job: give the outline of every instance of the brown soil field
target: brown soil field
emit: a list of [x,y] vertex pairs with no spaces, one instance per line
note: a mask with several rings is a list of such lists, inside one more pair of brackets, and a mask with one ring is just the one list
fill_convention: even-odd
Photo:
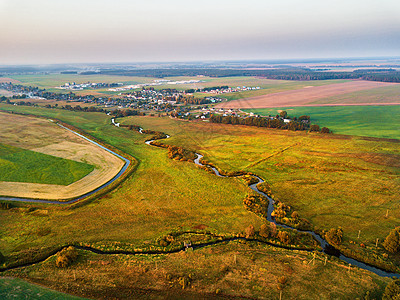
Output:
[[[324,104],[311,104],[316,100],[323,98],[350,93],[357,91],[365,90],[395,85],[397,83],[390,83],[367,81],[349,81],[351,82],[340,83],[323,86],[319,86],[313,87],[311,86],[300,89],[276,93],[260,96],[220,103],[215,107],[222,108],[257,108],[280,107],[286,107],[314,105],[320,106]],[[382,101],[374,104],[400,104],[398,100],[397,103],[388,103],[383,100]],[[364,105],[367,103],[360,103],[351,103],[354,105]],[[344,99],[343,103],[335,103],[338,105],[347,104]],[[368,103],[370,105],[373,103]]]
[[119,158],[85,140],[47,120],[24,116],[4,113],[0,113],[0,142],[10,145],[63,158],[87,163],[95,166],[95,170],[83,178],[67,186],[62,186],[58,185],[12,182],[0,182],[0,195],[19,197],[50,199],[54,199],[58,200],[72,198],[86,193],[107,182],[117,174],[124,164]]
[[10,78],[4,77],[0,77],[0,83],[5,82],[17,83],[21,83],[20,81]]

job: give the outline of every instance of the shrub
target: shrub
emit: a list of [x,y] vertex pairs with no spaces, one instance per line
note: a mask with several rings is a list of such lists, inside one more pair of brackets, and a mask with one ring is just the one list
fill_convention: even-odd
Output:
[[253,225],[250,225],[250,226],[246,228],[245,232],[246,234],[246,238],[254,237],[255,234],[255,230]]
[[384,300],[389,300],[396,299],[396,300],[400,299],[400,279],[396,279],[394,280],[393,280],[386,286],[385,291],[382,298]]
[[269,226],[266,224],[262,224],[260,228],[259,234],[261,237],[268,238],[270,234],[270,226]]
[[330,133],[331,132],[327,127],[323,127],[321,130],[321,133]]
[[337,229],[333,228],[328,231],[325,235],[325,237],[329,243],[336,245],[340,245],[342,242],[343,235],[343,231],[341,227],[340,227]]
[[310,130],[308,131],[313,132],[319,132],[320,130],[320,129],[319,125],[314,124],[310,126]]
[[277,236],[280,241],[285,244],[289,244],[290,242],[290,238],[289,234],[285,231],[279,231]]
[[72,246],[67,247],[69,248],[65,248],[60,251],[57,255],[56,264],[57,267],[62,268],[66,268],[76,260],[78,256],[78,254],[77,249]]
[[392,253],[396,253],[399,252],[400,248],[400,227],[396,227],[396,228],[392,230],[386,238],[383,244],[384,248],[388,251]]

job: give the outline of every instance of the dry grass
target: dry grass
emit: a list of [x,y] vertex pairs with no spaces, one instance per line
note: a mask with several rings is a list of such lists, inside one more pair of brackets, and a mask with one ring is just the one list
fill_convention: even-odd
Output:
[[[278,280],[284,276],[282,295],[282,299],[348,299],[363,298],[368,290],[372,297],[380,298],[382,290],[389,280],[353,267],[349,273],[346,265],[334,258],[328,258],[324,266],[325,255],[317,253],[315,263],[311,262],[313,254],[300,251],[290,251],[253,244],[242,244],[234,241],[228,244],[209,247],[198,250],[165,255],[132,256],[128,255],[96,255],[90,252],[80,251],[80,259],[67,269],[56,269],[54,257],[35,266],[9,272],[9,275],[29,278],[29,280],[65,292],[92,298],[165,299],[201,299],[236,298],[279,299]],[[188,284],[182,289],[183,277]]]
[[72,133],[61,128],[47,120],[23,116],[0,113],[0,141],[7,144],[59,157],[87,163],[95,166],[95,170],[83,178],[67,186],[62,186],[50,184],[44,184],[13,182],[0,182],[0,194],[10,196],[49,199],[66,199],[78,196],[88,192],[103,184],[115,176],[123,166],[123,161],[106,151],[77,136]]

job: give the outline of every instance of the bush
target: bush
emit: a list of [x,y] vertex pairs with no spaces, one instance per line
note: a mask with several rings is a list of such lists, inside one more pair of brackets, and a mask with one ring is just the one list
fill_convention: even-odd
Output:
[[313,132],[319,132],[320,130],[320,129],[319,125],[314,124],[310,126],[310,130],[308,131]]
[[331,132],[327,127],[323,127],[321,130],[321,133],[330,133]]
[[250,225],[250,226],[246,228],[245,232],[246,234],[246,238],[249,238],[254,237],[255,233],[255,230],[253,225]]
[[61,268],[65,268],[72,264],[77,258],[78,257],[78,253],[76,249],[72,246],[67,247],[69,248],[65,248],[60,251],[57,255],[56,264],[57,267]]
[[396,227],[396,228],[392,230],[388,236],[386,238],[383,244],[384,248],[388,251],[392,253],[396,253],[399,252],[400,248],[400,227]]
[[0,264],[5,262],[6,259],[5,259],[4,255],[0,252]]
[[268,238],[270,235],[270,226],[266,224],[262,224],[260,228],[259,234],[261,237]]
[[396,299],[396,300],[400,299],[400,279],[395,279],[397,280],[393,280],[386,286],[385,291],[382,298],[384,300],[389,300]]
[[279,231],[277,236],[280,241],[284,244],[289,244],[290,242],[290,238],[289,234],[285,231]]
[[328,231],[325,235],[326,240],[330,243],[336,245],[340,245],[342,242],[343,235],[343,231],[341,227],[340,227],[337,229],[333,228]]

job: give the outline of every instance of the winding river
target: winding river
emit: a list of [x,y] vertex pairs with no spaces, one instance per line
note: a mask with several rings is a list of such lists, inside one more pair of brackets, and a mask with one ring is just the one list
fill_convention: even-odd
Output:
[[[269,201],[267,219],[270,222],[272,222],[276,225],[284,228],[297,230],[297,231],[311,234],[320,244],[323,253],[336,256],[341,260],[350,264],[348,265],[356,266],[362,269],[370,271],[380,276],[385,277],[393,277],[400,278],[400,274],[386,271],[362,262],[344,255],[338,250],[331,245],[323,238],[318,234],[313,231],[301,230],[295,228],[290,226],[278,223],[275,220],[272,216],[272,212],[274,211],[274,200],[266,194],[258,189],[257,184],[265,182],[262,178],[252,175],[258,179],[258,182],[250,185],[249,186],[252,190],[261,195],[266,197]],[[195,164],[201,166],[206,166],[211,168],[216,176],[221,177],[240,177],[238,176],[227,176],[223,175],[214,167],[207,165],[205,165],[200,162],[203,157],[200,153],[195,153],[197,157],[194,161]],[[154,140],[150,140],[146,141],[146,145],[150,145]],[[139,132],[142,133],[142,128],[140,128]],[[167,138],[171,137],[167,135]]]

